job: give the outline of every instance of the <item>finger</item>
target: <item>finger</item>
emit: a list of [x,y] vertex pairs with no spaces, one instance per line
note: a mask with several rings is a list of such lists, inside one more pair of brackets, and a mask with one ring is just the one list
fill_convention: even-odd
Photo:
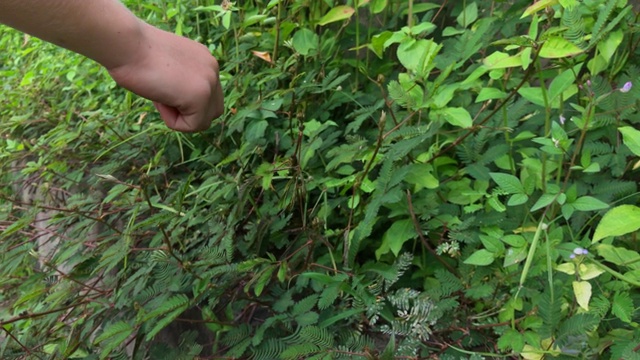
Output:
[[[170,129],[182,132],[194,132],[206,130],[209,124],[199,124],[194,118],[194,116],[186,116],[180,113],[179,110],[174,107],[168,106],[158,102],[153,102],[161,117],[165,123]],[[202,125],[207,125],[206,127]]]

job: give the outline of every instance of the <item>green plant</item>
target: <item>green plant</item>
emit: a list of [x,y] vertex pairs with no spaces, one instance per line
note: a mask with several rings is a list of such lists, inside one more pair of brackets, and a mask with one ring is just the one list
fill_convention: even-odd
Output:
[[[503,357],[507,358],[637,358],[638,318],[638,185],[635,179],[640,155],[637,102],[640,93],[635,15],[625,1],[472,1],[433,3],[414,1],[250,1],[217,3],[209,0],[141,2],[125,3],[147,21],[203,41],[220,60],[228,113],[208,131],[194,136],[167,131],[149,104],[118,89],[96,65],[4,28],[0,29],[1,66],[0,122],[0,225],[3,231],[0,246],[0,321],[4,334],[1,358],[115,358],[390,359]],[[45,237],[58,242],[55,253],[45,254],[36,244]]]

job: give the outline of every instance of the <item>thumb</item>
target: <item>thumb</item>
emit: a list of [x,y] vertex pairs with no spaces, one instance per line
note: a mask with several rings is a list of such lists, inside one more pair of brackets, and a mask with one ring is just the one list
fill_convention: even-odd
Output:
[[181,114],[177,108],[173,107],[154,101],[153,103],[155,107],[158,111],[161,117],[165,123],[170,129],[182,132],[195,132],[203,129],[196,129],[185,119],[185,115]]

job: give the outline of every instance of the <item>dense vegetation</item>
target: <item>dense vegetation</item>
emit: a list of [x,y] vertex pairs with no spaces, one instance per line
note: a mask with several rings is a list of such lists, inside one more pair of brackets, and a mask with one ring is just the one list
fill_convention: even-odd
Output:
[[[207,44],[220,62],[227,113],[205,134],[185,135],[166,129],[149,103],[118,88],[97,64],[9,29],[0,27],[0,229],[0,313],[1,359],[170,359],[215,358],[238,359],[444,359],[525,358],[640,359],[640,291],[639,127],[640,55],[637,16],[626,0],[444,1],[440,4],[408,0],[258,0],[233,2],[206,0],[126,0],[127,6],[148,22]],[[56,252],[44,252],[45,242],[58,245]]]

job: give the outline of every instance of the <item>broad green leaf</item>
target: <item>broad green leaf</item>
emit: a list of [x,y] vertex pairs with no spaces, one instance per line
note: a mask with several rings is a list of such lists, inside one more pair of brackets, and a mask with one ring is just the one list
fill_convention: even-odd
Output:
[[292,39],[292,45],[295,50],[299,53],[304,56],[313,54],[317,51],[319,42],[319,37],[316,33],[311,30],[307,28],[303,28],[295,33]]
[[499,338],[497,343],[499,350],[505,351],[509,349],[513,349],[515,353],[522,351],[525,344],[524,340],[524,336],[518,331],[509,327]]
[[547,206],[553,202],[556,198],[556,194],[543,194],[533,206],[532,205],[531,211],[535,211],[543,208]]
[[[538,31],[539,17],[535,14],[532,18],[529,28],[529,30],[528,34],[529,38],[535,41],[537,39],[538,35]],[[530,56],[530,52],[528,55]]]
[[618,31],[613,31],[608,35],[607,39],[598,43],[597,47],[599,55],[603,57],[607,64],[608,64],[614,55],[616,51],[622,42],[624,35],[622,29],[616,30]]
[[517,55],[511,56],[505,53],[497,51],[493,53],[484,59],[483,63],[487,69],[491,70],[498,69],[514,67],[522,67],[522,61],[521,57]]
[[589,196],[584,196],[577,199],[571,204],[576,210],[581,211],[591,211],[605,209],[609,207],[608,204],[596,198]]
[[504,92],[498,89],[489,87],[483,87],[479,93],[475,101],[476,103],[481,102],[488,100],[495,99],[500,99],[505,98],[507,94]]
[[431,100],[434,108],[443,108],[453,99],[455,91],[459,89],[459,84],[449,84],[441,86]]
[[640,229],[640,207],[632,205],[621,205],[608,211],[597,226],[593,238],[592,243],[597,242],[607,237],[614,236],[619,236],[634,232]]
[[547,39],[542,46],[539,52],[539,57],[551,59],[564,58],[580,54],[584,51],[574,44],[568,41],[560,36],[555,36]]
[[489,174],[492,179],[496,182],[501,189],[511,194],[524,194],[525,190],[521,182],[517,177],[510,174],[500,173],[496,173],[494,172]]
[[575,74],[579,72],[579,68],[577,72],[576,69],[568,69],[563,72],[559,75],[554,78],[549,86],[548,96],[551,101],[557,98],[561,95],[572,85],[574,85],[576,79]]
[[504,259],[503,266],[506,267],[517,264],[523,261],[527,256],[527,248],[523,246],[524,247],[511,247],[506,250]]
[[387,6],[388,0],[371,0],[369,5],[372,13],[377,14],[383,11]]
[[587,311],[589,310],[589,302],[591,298],[592,292],[592,288],[591,284],[587,281],[573,281],[572,284],[575,297],[577,302],[580,307]]
[[476,2],[472,2],[465,7],[463,11],[459,14],[456,20],[459,25],[464,28],[468,27],[470,25],[477,20],[478,16],[478,7]]
[[501,238],[502,241],[511,246],[516,247],[524,247],[528,244],[527,243],[526,239],[521,235],[517,235],[513,234],[515,235],[507,235]]
[[[424,12],[431,10],[440,8],[442,4],[434,3],[415,3],[412,10],[414,15],[415,14],[416,14]],[[403,15],[407,15],[409,10],[408,9],[404,9],[401,13]]]
[[495,259],[494,254],[485,249],[482,249],[475,252],[464,261],[465,264],[480,266],[486,266],[492,264]]
[[634,128],[629,126],[625,126],[618,129],[623,136],[623,142],[636,156],[640,156],[640,131]]
[[516,206],[521,205],[527,202],[529,198],[529,196],[525,194],[513,194],[509,199],[507,203],[508,206]]
[[398,59],[405,68],[416,73],[419,76],[426,79],[435,65],[433,61],[435,57],[443,46],[430,40],[422,39],[418,40],[410,39],[404,39],[398,48],[397,53]]
[[479,235],[479,236],[484,247],[489,251],[495,254],[497,254],[502,253],[505,249],[504,244],[498,239],[492,236],[488,235]]
[[417,236],[413,222],[410,218],[402,220],[395,221],[383,236],[382,243],[380,247],[375,252],[376,256],[378,259],[383,255],[390,251],[396,256],[398,256],[405,242],[416,237]]
[[353,15],[355,11],[352,7],[344,5],[334,7],[318,21],[318,25],[323,26],[327,24],[348,19]]
[[439,181],[433,174],[433,167],[428,164],[417,163],[410,166],[410,169],[404,179],[405,183],[417,185],[418,190],[422,188],[432,189],[436,189],[439,185]]
[[382,60],[384,52],[385,48],[385,43],[390,39],[393,33],[389,31],[385,31],[372,37],[371,43],[369,44],[369,48]]
[[603,257],[606,261],[610,262],[619,266],[626,266],[632,269],[640,269],[640,254],[635,251],[620,247],[616,247],[612,245],[606,244],[599,244],[596,248],[599,256]]
[[577,93],[578,88],[575,84],[571,84],[562,94],[562,97],[558,96],[554,98],[550,98],[548,93],[547,96],[547,101],[545,105],[545,95],[543,91],[540,87],[523,87],[518,90],[518,94],[519,94],[527,100],[535,104],[543,107],[548,106],[555,109],[559,109],[561,104],[560,99],[566,100]]
[[452,125],[463,128],[468,128],[473,125],[473,121],[470,114],[466,109],[459,107],[451,107],[436,111],[438,115],[442,115],[446,121]]

